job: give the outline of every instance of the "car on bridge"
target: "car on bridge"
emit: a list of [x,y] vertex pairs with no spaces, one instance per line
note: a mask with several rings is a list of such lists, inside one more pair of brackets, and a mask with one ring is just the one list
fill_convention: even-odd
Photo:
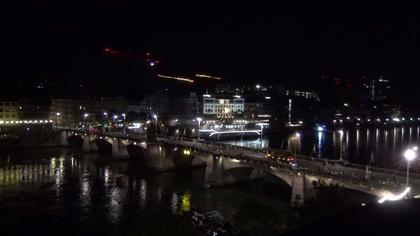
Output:
[[286,151],[282,152],[276,152],[272,150],[273,151],[268,152],[267,150],[265,157],[267,158],[275,160],[279,163],[287,164],[293,167],[297,166],[296,158],[292,156],[292,154]]

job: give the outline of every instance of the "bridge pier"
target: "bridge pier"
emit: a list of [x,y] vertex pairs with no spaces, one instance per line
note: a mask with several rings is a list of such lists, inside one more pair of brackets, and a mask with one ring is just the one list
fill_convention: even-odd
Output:
[[246,182],[262,178],[264,173],[263,169],[251,167],[234,159],[230,159],[226,157],[210,154],[206,160],[205,181],[205,185],[211,187],[216,186],[220,186],[229,185],[233,184]]
[[69,146],[69,139],[68,141],[69,135],[69,131],[62,131],[59,133],[58,144],[60,146]]
[[129,155],[129,154],[126,147],[128,145],[127,141],[122,140],[118,138],[113,138],[112,143],[112,156],[115,157],[128,157]]
[[292,175],[292,180],[291,206],[294,207],[304,206],[305,192],[305,175],[303,174],[294,174],[296,175]]
[[91,152],[98,151],[98,147],[94,141],[96,138],[96,137],[89,134],[86,134],[83,139],[82,150],[85,152]]

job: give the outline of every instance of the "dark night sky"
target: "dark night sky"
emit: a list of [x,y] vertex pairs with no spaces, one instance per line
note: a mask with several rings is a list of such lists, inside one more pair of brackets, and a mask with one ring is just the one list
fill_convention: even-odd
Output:
[[205,72],[221,76],[228,82],[250,82],[263,81],[294,86],[316,87],[321,75],[332,75],[341,77],[358,78],[362,75],[376,76],[382,74],[392,80],[396,88],[410,87],[414,93],[418,76],[418,39],[419,21],[414,7],[381,6],[338,6],[304,5],[297,6],[257,4],[253,5],[239,4],[198,5],[182,4],[173,5],[163,4],[141,4],[131,5],[123,1],[104,0],[88,3],[76,3],[58,4],[53,1],[35,1],[31,4],[3,8],[0,16],[1,78],[13,84],[17,81],[32,82],[46,78],[57,83],[67,83],[77,81],[92,81],[106,87],[118,81],[123,84],[139,83],[143,86],[150,80],[142,63],[128,59],[107,56],[102,51],[104,47],[110,47],[140,55],[149,50],[162,61],[160,71],[170,74],[186,75],[198,72]]

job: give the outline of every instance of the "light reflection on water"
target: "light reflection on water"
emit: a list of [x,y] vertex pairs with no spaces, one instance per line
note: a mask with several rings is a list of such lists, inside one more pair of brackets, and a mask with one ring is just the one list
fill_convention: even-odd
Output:
[[322,132],[299,131],[301,135],[298,140],[293,134],[288,136],[276,135],[268,135],[261,140],[247,141],[229,141],[225,143],[257,148],[267,147],[287,149],[292,153],[297,149],[297,153],[310,156],[313,152],[314,146],[316,147],[316,157],[321,158],[340,159],[340,150],[342,150],[342,154],[343,159],[362,164],[367,163],[370,159],[373,152],[374,159],[374,165],[389,168],[398,168],[401,164],[403,150],[411,145],[420,145],[420,126],[412,126],[408,127],[380,128],[356,128],[345,130],[341,133],[337,130],[333,130]]
[[[131,222],[138,224],[151,224],[159,222],[160,217],[173,214],[178,215],[198,210],[205,211],[216,210],[221,212],[225,217],[229,218],[243,202],[250,198],[260,200],[267,204],[279,207],[289,205],[289,192],[275,188],[267,192],[264,182],[253,182],[246,185],[232,186],[228,188],[212,189],[204,187],[204,180],[205,169],[198,169],[191,171],[155,174],[146,174],[136,167],[137,162],[121,161],[112,162],[105,157],[98,154],[83,153],[67,149],[49,150],[35,154],[26,152],[20,155],[16,154],[0,154],[0,213],[9,208],[14,209],[7,219],[19,225],[23,222],[34,223],[40,231],[52,226],[49,222],[61,221],[56,227],[67,227],[72,230],[77,230],[76,224],[88,224],[95,229],[95,233],[103,231],[110,227],[121,227]],[[26,230],[15,225],[4,225],[0,220],[0,228],[8,227],[18,230]],[[37,217],[23,218],[27,215],[37,215]]]

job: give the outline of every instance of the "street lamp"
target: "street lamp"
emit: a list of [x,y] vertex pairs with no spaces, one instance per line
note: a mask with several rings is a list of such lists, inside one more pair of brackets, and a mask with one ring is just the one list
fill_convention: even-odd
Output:
[[56,114],[56,124],[58,125],[62,125],[60,121],[59,123],[59,117],[61,114],[62,113],[58,112]]
[[407,161],[407,167],[406,184],[408,188],[409,186],[409,170],[410,162],[414,160],[416,157],[416,155],[417,147],[407,149],[404,153],[404,156]]
[[200,127],[202,119],[201,117],[197,117],[196,119],[198,123],[198,140],[200,140]]
[[298,140],[301,136],[299,132],[296,132],[295,135],[295,139],[296,139],[294,147],[294,156],[296,159],[297,149],[297,142]]
[[126,132],[125,128],[126,114],[124,113],[122,113],[123,121],[123,131],[124,135]]
[[340,136],[340,161],[342,161],[343,157],[343,139],[344,131],[342,130],[337,131],[339,132]]
[[158,121],[158,116],[155,114],[153,114],[153,118],[155,119],[155,135],[157,136]]
[[88,113],[84,113],[83,115],[84,121],[84,125],[82,126],[83,128],[87,127],[87,121],[86,120],[89,115]]

